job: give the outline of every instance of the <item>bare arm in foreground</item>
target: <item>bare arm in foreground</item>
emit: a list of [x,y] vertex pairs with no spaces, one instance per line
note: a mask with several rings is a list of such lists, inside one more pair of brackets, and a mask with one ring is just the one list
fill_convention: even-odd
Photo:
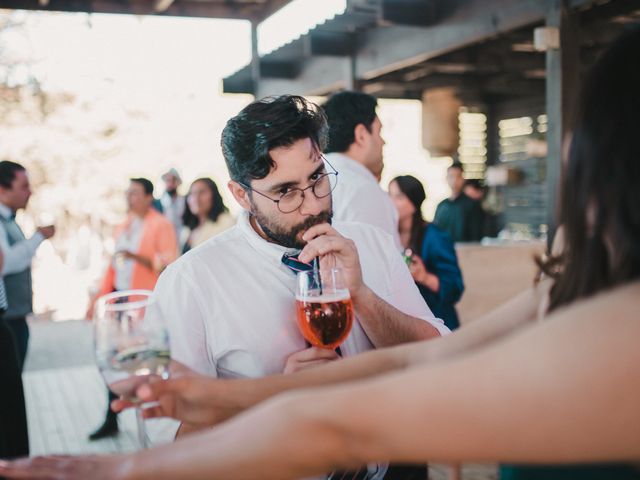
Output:
[[356,383],[289,393],[278,397],[210,431],[194,435],[167,446],[129,456],[76,459],[29,459],[0,467],[0,474],[15,478],[26,472],[32,477],[81,478],[68,473],[92,466],[92,478],[160,479],[165,478],[248,478],[280,479],[299,478],[339,468],[350,468],[376,459],[405,462],[434,461],[578,462],[583,461],[631,461],[640,457],[640,383],[636,382],[640,356],[636,340],[640,334],[636,311],[640,282],[557,312],[548,321],[526,328],[523,332],[459,358],[429,366],[417,366],[399,373]]
[[[346,382],[425,364],[431,364],[461,355],[488,344],[533,321],[544,289],[540,288],[531,288],[489,314],[445,337],[372,351],[288,375],[275,375],[257,379],[223,380],[191,375],[143,386],[136,394],[145,401],[159,400],[160,407],[144,410],[146,418],[169,416],[183,421],[188,431],[214,425],[277,394],[288,390]],[[132,406],[128,401],[116,400],[113,404],[116,411]]]

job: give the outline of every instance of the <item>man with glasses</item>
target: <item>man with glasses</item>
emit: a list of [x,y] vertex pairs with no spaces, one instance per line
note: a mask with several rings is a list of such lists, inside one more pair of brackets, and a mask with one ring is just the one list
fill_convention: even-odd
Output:
[[401,257],[394,249],[391,237],[368,225],[356,223],[332,223],[332,192],[340,176],[321,155],[326,133],[326,119],[319,108],[301,97],[283,96],[252,103],[227,123],[222,135],[222,148],[231,179],[228,186],[243,209],[236,226],[189,252],[167,268],[160,278],[155,290],[157,311],[168,324],[173,358],[202,374],[224,378],[256,377],[310,367],[339,357],[334,351],[308,347],[297,326],[295,304],[296,277],[291,262],[310,263],[318,256],[321,268],[338,267],[342,269],[355,308],[356,318],[351,333],[341,347],[341,355],[350,356],[374,348],[435,337],[448,332],[442,321],[435,319],[422,299]]

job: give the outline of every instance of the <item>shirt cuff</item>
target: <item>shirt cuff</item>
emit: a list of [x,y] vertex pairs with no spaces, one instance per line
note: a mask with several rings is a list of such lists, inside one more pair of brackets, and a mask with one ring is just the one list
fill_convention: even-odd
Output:
[[436,317],[432,319],[427,320],[429,323],[437,329],[441,336],[444,336],[450,333],[451,333],[451,331],[445,324],[443,320]]
[[34,251],[45,239],[42,233],[38,231],[36,231],[36,232],[33,236],[28,239],[28,241],[33,250]]

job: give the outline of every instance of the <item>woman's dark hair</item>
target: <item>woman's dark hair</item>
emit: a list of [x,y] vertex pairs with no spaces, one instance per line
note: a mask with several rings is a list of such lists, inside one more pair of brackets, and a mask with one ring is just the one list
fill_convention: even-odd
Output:
[[366,93],[349,91],[346,91],[333,94],[323,106],[329,126],[328,144],[325,153],[338,152],[345,152],[355,140],[354,131],[357,125],[363,124],[370,133],[372,124],[376,117],[376,112],[377,102],[376,98]]
[[237,182],[249,186],[251,179],[260,179],[266,177],[275,164],[269,154],[270,150],[280,147],[287,147],[302,139],[309,138],[319,151],[323,151],[326,144],[327,125],[324,113],[317,105],[299,96],[284,95],[277,97],[270,97],[251,103],[237,115],[229,120],[222,132],[221,147],[231,179]]
[[576,300],[633,280],[640,277],[640,142],[640,124],[637,119],[640,109],[640,29],[637,25],[612,44],[591,69],[583,85],[560,195],[559,223],[564,231],[564,247],[559,257],[553,257],[543,264],[543,271],[556,279],[550,293],[550,311]]
[[422,184],[418,179],[410,175],[404,175],[393,178],[392,182],[395,182],[400,190],[411,202],[415,208],[415,211],[412,218],[411,231],[410,238],[408,247],[412,249],[414,253],[420,255],[426,227],[427,223],[422,216],[421,209],[422,204],[426,198],[426,193]]
[[[214,222],[216,222],[221,214],[228,211],[228,209],[225,205],[221,195],[215,182],[211,178],[202,177],[204,178],[199,178],[192,182],[189,191],[190,194],[192,188],[195,183],[200,182],[204,183],[211,192],[212,198],[212,206],[207,215],[208,218]],[[198,226],[199,220],[197,216],[193,214],[189,207],[188,200],[186,203],[184,212],[182,217],[183,225],[192,230]]]

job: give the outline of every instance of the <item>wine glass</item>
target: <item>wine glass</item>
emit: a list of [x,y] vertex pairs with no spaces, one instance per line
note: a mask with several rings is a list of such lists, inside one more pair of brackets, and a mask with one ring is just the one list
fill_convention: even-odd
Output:
[[298,325],[303,336],[311,345],[328,349],[337,349],[350,333],[354,317],[352,301],[348,289],[345,284],[341,270],[335,268],[326,270],[315,269],[297,273],[296,305]]
[[[167,330],[157,317],[147,314],[153,302],[150,290],[129,290],[114,292],[100,297],[96,304],[94,319],[94,334],[96,361],[99,369],[109,389],[117,395],[126,397],[134,401],[137,387],[150,381],[153,375],[167,380],[169,373],[170,352]],[[141,407],[137,407],[136,414],[138,437],[141,448],[149,448]]]

